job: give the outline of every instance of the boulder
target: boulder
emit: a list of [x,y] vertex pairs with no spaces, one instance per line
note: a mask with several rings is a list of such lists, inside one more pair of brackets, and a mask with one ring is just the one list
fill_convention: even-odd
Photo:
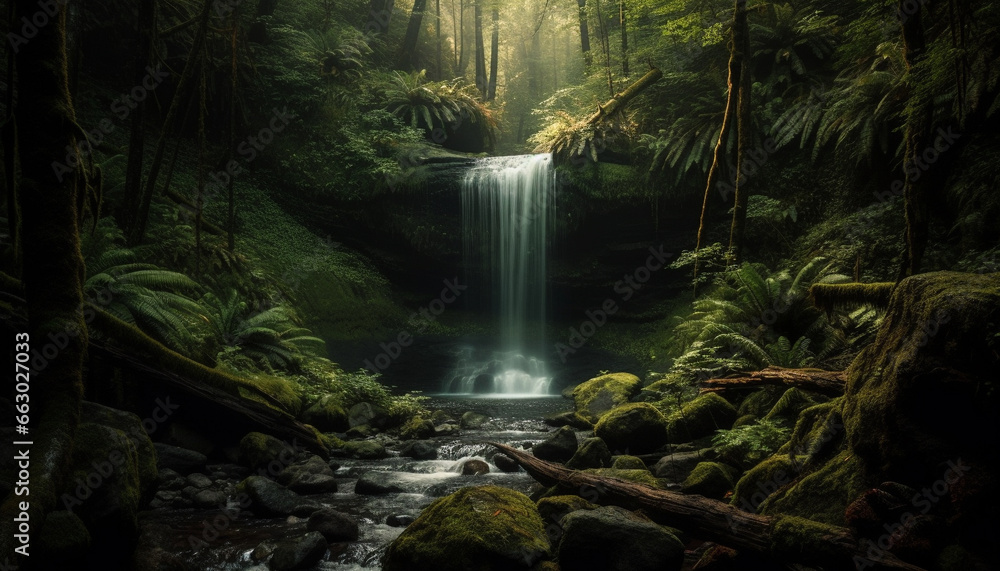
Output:
[[[88,422],[110,427],[125,433],[136,449],[142,498],[150,497],[157,481],[159,467],[157,448],[152,442],[144,428],[142,420],[134,413],[119,410],[85,400],[81,405],[81,419]],[[177,405],[169,403],[170,398],[156,400],[160,407],[168,412],[170,407]]]
[[204,469],[208,460],[205,455],[195,451],[177,447],[161,443],[155,443],[154,446],[156,453],[156,464],[159,469],[170,469],[182,475],[189,474]]
[[361,475],[355,485],[355,494],[376,495],[395,493],[426,493],[430,495],[435,495],[434,489],[438,482],[428,478],[426,474],[372,470]]
[[664,456],[652,467],[652,471],[656,477],[675,483],[683,482],[699,463],[705,461],[707,458],[704,451],[692,451],[690,452],[676,452],[672,454]]
[[551,496],[540,499],[537,503],[537,508],[541,516],[546,523],[560,523],[563,518],[570,513],[583,509],[588,510],[596,509],[600,507],[576,495],[563,495],[559,496]]
[[351,428],[363,425],[368,425],[372,427],[381,429],[385,427],[389,420],[389,414],[384,408],[368,402],[361,402],[351,407],[348,413],[348,423]]
[[313,426],[322,432],[344,432],[351,427],[347,413],[339,400],[334,395],[326,395],[304,411],[301,415],[302,422]]
[[469,459],[462,464],[461,473],[463,475],[475,475],[488,474],[490,470],[489,464],[481,460],[473,459]]
[[382,444],[374,440],[366,440],[362,441],[354,441],[345,443],[344,448],[345,452],[351,457],[361,459],[380,459],[388,457],[388,452]]
[[558,427],[569,426],[581,430],[593,430],[593,424],[578,413],[574,411],[566,411],[568,412],[556,413],[548,415],[543,418],[543,422],[549,426]]
[[224,492],[207,489],[196,492],[191,499],[194,506],[200,509],[209,509],[225,507],[227,502],[227,496]]
[[489,421],[489,416],[472,411],[468,411],[462,415],[460,422],[461,428],[468,429],[474,429],[482,427],[485,423]]
[[702,462],[697,465],[683,482],[681,488],[684,493],[691,494],[698,494],[713,499],[721,500],[733,489],[736,470],[724,464],[716,462]]
[[447,423],[439,425],[435,425],[434,430],[434,436],[451,436],[455,435],[459,433],[461,429],[459,425],[454,423]]
[[425,439],[435,435],[435,428],[433,423],[429,420],[424,419],[419,416],[414,416],[403,426],[400,432],[400,438],[404,440]]
[[438,458],[438,448],[429,442],[416,440],[404,443],[400,449],[400,456],[412,458],[418,460],[433,460]]
[[187,485],[201,489],[210,487],[212,484],[212,479],[201,473],[193,473],[187,476],[186,481]]
[[383,571],[481,571],[529,569],[550,554],[550,545],[542,519],[533,503],[521,493],[496,486],[482,486],[462,489],[433,503],[388,546],[383,562]]
[[655,407],[647,403],[630,403],[614,409],[604,415],[595,427],[595,435],[605,441],[609,449],[614,453],[645,453],[654,451],[667,443],[667,421]]
[[274,437],[258,432],[250,432],[239,441],[239,456],[240,462],[254,470],[268,469],[274,476],[278,474],[284,467],[293,462],[297,451],[293,446]]
[[506,455],[497,453],[492,459],[493,462],[501,471],[509,473],[518,472],[520,468],[519,464],[513,459]]
[[457,419],[455,419],[446,412],[442,410],[436,410],[431,414],[430,419],[434,425],[439,425],[447,423],[455,423]]
[[611,466],[612,462],[612,456],[610,451],[605,443],[601,438],[593,437],[584,440],[582,444],[570,460],[566,462],[566,467],[574,469],[599,468],[606,468]]
[[532,449],[534,456],[540,459],[555,462],[565,462],[572,458],[578,448],[578,443],[576,434],[572,428],[564,426],[551,433],[546,439],[534,445]]
[[647,470],[645,463],[638,457],[627,455],[621,455],[614,458],[614,461],[611,467],[615,469],[624,470]]
[[337,491],[337,483],[333,471],[323,459],[317,456],[311,456],[306,461],[297,463],[287,467],[277,476],[277,480],[280,484],[297,493],[304,494],[313,494]]
[[269,564],[270,569],[274,571],[290,571],[310,568],[322,559],[328,548],[327,542],[320,533],[312,531],[299,537],[282,542],[275,550]]
[[714,393],[708,393],[700,396],[683,406],[680,411],[675,414],[670,418],[667,428],[669,441],[673,443],[687,442],[712,435],[719,429],[730,429],[737,418],[737,412],[734,406],[722,397]]
[[395,514],[387,517],[386,524],[391,527],[407,527],[416,520],[416,517],[406,514]]
[[679,539],[661,527],[624,509],[615,507],[600,507],[592,510],[583,509],[572,512],[562,520],[563,533],[557,549],[560,571],[590,571],[599,569],[605,571],[678,571],[683,561],[684,547]]
[[329,508],[323,508],[310,515],[307,524],[307,530],[318,532],[329,542],[356,541],[359,537],[359,524],[353,517]]
[[262,476],[250,476],[237,486],[237,493],[245,493],[252,502],[249,509],[256,514],[266,516],[286,516],[302,512],[297,508],[314,504],[294,492],[283,487],[274,481]]
[[597,423],[603,414],[615,407],[629,402],[631,398],[641,390],[642,384],[639,378],[634,375],[626,373],[615,373],[600,376],[589,380],[575,387],[572,393],[576,412],[590,423]]

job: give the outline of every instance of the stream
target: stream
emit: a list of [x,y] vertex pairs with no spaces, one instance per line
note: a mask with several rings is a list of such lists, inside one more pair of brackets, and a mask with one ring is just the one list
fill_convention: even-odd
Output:
[[[535,483],[525,472],[503,473],[490,461],[495,451],[484,442],[496,441],[517,447],[528,446],[543,439],[550,428],[540,421],[544,415],[567,409],[568,402],[558,396],[529,396],[514,398],[507,395],[435,395],[426,403],[429,409],[440,409],[457,418],[469,410],[492,417],[481,428],[463,430],[457,435],[428,438],[438,451],[438,460],[419,461],[398,456],[399,443],[386,445],[392,456],[378,460],[336,459],[340,466],[335,473],[338,483],[338,492],[307,496],[311,500],[355,517],[360,525],[360,538],[357,542],[331,544],[329,553],[313,570],[378,570],[385,547],[405,529],[386,525],[390,516],[417,516],[430,503],[463,487],[488,484],[503,486],[529,495]],[[143,521],[160,525],[161,545],[187,562],[194,571],[267,571],[266,559],[255,562],[253,552],[261,543],[304,533],[306,520],[298,518],[261,518],[236,515],[208,546],[192,547],[188,536],[201,537],[204,522],[225,517],[221,510],[177,509],[143,513]],[[407,493],[372,495],[356,494],[354,490],[359,476],[370,471],[402,472]],[[472,476],[460,474],[462,464],[469,459],[487,460],[491,473]],[[230,506],[236,505],[231,496]]]

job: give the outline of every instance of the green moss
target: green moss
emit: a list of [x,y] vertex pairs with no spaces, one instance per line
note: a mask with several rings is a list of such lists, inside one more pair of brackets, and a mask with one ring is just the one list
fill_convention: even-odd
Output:
[[612,452],[632,452],[641,453],[654,451],[667,442],[666,420],[656,408],[647,403],[630,403],[618,407],[605,414],[595,427],[595,434],[604,441]]
[[797,477],[799,472],[798,467],[787,455],[776,454],[750,469],[736,484],[731,504],[747,511],[756,512],[768,497],[784,486],[790,483]]
[[542,518],[546,523],[554,522],[558,523],[564,516],[574,511],[585,509],[589,510],[596,509],[598,506],[576,495],[561,495],[557,496],[551,496],[540,499],[537,503],[537,508]]
[[604,468],[592,469],[583,470],[583,472],[605,477],[615,478],[645,485],[656,488],[662,488],[661,482],[656,478],[647,469],[626,469]]
[[714,499],[722,499],[727,493],[733,489],[736,470],[724,464],[716,462],[701,462],[695,467],[682,484],[682,492],[689,494],[697,494]]
[[736,408],[723,398],[715,393],[707,393],[688,403],[669,419],[668,428],[668,438],[671,443],[677,443],[686,442],[711,435],[717,430],[731,428],[737,417]]
[[873,483],[868,479],[863,462],[857,455],[850,452],[842,452],[829,460],[817,470],[804,476],[792,485],[784,488],[773,494],[760,506],[760,513],[767,515],[783,514],[796,516],[827,524],[840,526],[844,525],[844,514],[846,507]]
[[325,395],[311,406],[304,410],[301,416],[302,422],[313,425],[323,431],[334,432],[343,432],[349,428],[348,415],[345,407],[337,395]]
[[754,415],[748,414],[738,417],[737,419],[733,424],[733,429],[739,428],[745,426],[753,425],[759,418]]
[[771,552],[775,557],[793,560],[829,562],[843,560],[843,554],[830,538],[841,534],[844,529],[803,518],[791,516],[779,516],[772,523],[770,536],[772,541]]
[[786,390],[774,405],[764,418],[768,420],[786,420],[790,425],[798,416],[801,411],[816,404],[816,401],[803,391],[794,387]]
[[778,387],[767,387],[751,393],[743,399],[738,408],[738,416],[751,415],[760,418],[769,412],[784,392]]
[[629,399],[641,390],[642,384],[639,378],[629,373],[614,373],[600,376],[589,380],[577,386],[573,391],[573,396],[576,412],[592,423],[597,423],[604,414],[613,408],[629,402]]
[[404,424],[400,431],[400,438],[404,440],[423,439],[433,436],[435,431],[433,423],[429,420],[426,420],[420,416],[414,416]]
[[239,441],[239,457],[242,462],[254,469],[265,467],[270,463],[278,458],[281,453],[286,449],[286,445],[280,440],[272,436],[257,432],[250,432]]
[[344,443],[342,448],[354,458],[365,459],[379,459],[387,457],[388,453],[383,445],[374,440],[364,440],[362,441],[352,441]]
[[806,469],[810,468],[815,456],[826,450],[835,450],[844,437],[843,421],[840,413],[843,400],[843,396],[832,401],[807,408],[800,413],[787,447],[786,452],[796,457],[805,457]]
[[627,455],[616,456],[611,468],[623,470],[647,470],[645,463],[638,457]]
[[[140,462],[136,448],[131,439],[123,431],[103,425],[85,422],[78,425],[72,453],[72,467],[59,502],[66,508],[72,508],[89,529],[99,530],[101,534],[112,533],[122,533],[131,534],[137,531],[137,514],[141,505],[142,495],[140,475]],[[90,491],[83,496],[77,495],[77,488]]]
[[442,571],[490,571],[500,568],[506,569],[527,568],[549,555],[551,548],[543,520],[534,504],[522,493],[495,486],[484,486],[462,489],[433,503],[388,547],[383,563],[383,571],[410,571],[416,569],[438,569]]

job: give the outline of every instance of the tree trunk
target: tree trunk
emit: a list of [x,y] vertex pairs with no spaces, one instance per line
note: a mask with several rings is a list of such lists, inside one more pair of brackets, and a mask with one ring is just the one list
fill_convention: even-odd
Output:
[[435,22],[436,38],[436,61],[437,75],[439,80],[444,79],[444,74],[442,60],[442,47],[441,24],[441,11],[440,0],[435,0],[436,16]]
[[609,32],[605,20],[602,6],[600,0],[596,0],[597,4],[596,10],[599,26],[599,40],[602,53],[605,59],[605,68],[607,80],[607,84],[609,89],[609,96],[613,97],[615,92],[614,89],[613,78],[610,61],[609,36]]
[[[81,166],[57,173],[52,166],[53,160],[78,146],[76,118],[68,88],[67,57],[65,46],[66,6],[55,2],[49,25],[39,27],[35,37],[15,48],[18,68],[17,116],[31,123],[19,129],[20,191],[18,196],[22,219],[23,281],[28,315],[27,331],[6,340],[15,354],[38,350],[54,336],[61,336],[65,344],[42,372],[19,369],[8,380],[30,384],[30,432],[15,437],[14,449],[31,453],[30,496],[9,494],[0,508],[0,554],[13,556],[20,542],[15,539],[18,513],[27,512],[36,542],[26,555],[37,554],[37,535],[61,493],[80,413],[83,392],[82,369],[88,335],[82,309],[85,268],[80,249],[78,200],[86,190]],[[30,17],[39,10],[36,0],[16,0],[17,16]],[[30,560],[25,557],[19,562],[27,568]],[[16,444],[27,441],[34,445]]]
[[467,67],[467,55],[465,37],[465,30],[466,26],[465,21],[465,0],[459,0],[459,7],[460,11],[459,18],[459,31],[458,46],[459,56],[458,67],[456,71],[457,75],[464,75]]
[[167,140],[183,98],[193,78],[206,36],[213,0],[206,0],[201,17],[201,21],[192,47],[163,124],[154,154],[147,181],[141,192],[139,207],[137,215],[127,232],[128,244],[132,246],[137,245],[143,240],[151,202],[162,163]]
[[629,54],[627,25],[625,0],[620,0],[620,11],[621,41],[623,76],[627,78],[630,74],[629,63]]
[[[724,502],[655,488],[641,484],[569,469],[561,465],[541,460],[523,451],[499,443],[489,443],[517,462],[537,481],[546,486],[559,486],[578,494],[594,497],[598,503],[617,505],[630,509],[641,509],[643,513],[659,523],[684,530],[695,538],[715,542],[738,550],[752,552],[781,561],[830,565],[853,569],[855,557],[868,562],[868,556],[849,529],[825,525],[816,529],[816,545],[804,546],[790,542],[784,536],[784,527],[807,525],[812,522],[800,518],[772,517],[753,514]],[[923,569],[900,560],[890,553],[883,551],[877,564],[886,568],[919,571]]]
[[[693,275],[695,282],[698,275],[698,254],[703,234],[705,218],[710,194],[716,183],[725,147],[725,142],[730,132],[732,125],[732,118],[736,113],[743,64],[741,60],[742,52],[736,49],[737,43],[737,33],[739,14],[745,11],[746,0],[736,0],[734,12],[733,35],[730,43],[731,51],[728,67],[728,93],[724,116],[718,140],[713,153],[713,158],[708,174],[697,234]],[[728,184],[720,187],[724,201],[728,199]],[[694,294],[697,295],[697,286],[695,285]]]
[[418,68],[417,44],[422,23],[424,13],[426,6],[426,0],[415,0],[408,24],[406,33],[403,42],[399,62],[399,68],[407,70],[413,70]]
[[579,16],[579,22],[581,41],[581,46],[586,69],[589,69],[592,64],[592,59],[588,26],[586,8],[586,0],[577,0]]
[[497,87],[498,59],[499,47],[498,43],[499,35],[499,10],[495,7],[492,12],[492,24],[491,55],[489,81],[487,90],[486,101],[491,101],[495,99]]
[[474,16],[475,38],[475,64],[476,68],[475,75],[475,81],[481,95],[485,98],[487,91],[487,78],[485,61],[484,44],[482,24],[482,11],[481,6],[484,0],[475,0]]
[[789,369],[778,367],[769,367],[744,377],[709,379],[701,382],[701,392],[720,392],[733,389],[757,389],[763,386],[780,386],[795,387],[835,397],[843,395],[846,387],[846,373],[842,371],[835,372],[818,369]]
[[752,126],[751,111],[751,78],[750,67],[751,45],[747,13],[745,9],[735,17],[734,48],[740,53],[741,71],[737,112],[737,170],[735,187],[735,196],[729,248],[735,264],[739,264],[742,259],[747,208],[749,196],[746,186],[748,179],[743,173],[745,152],[751,144],[751,130]]
[[[930,147],[930,136],[933,111],[931,101],[911,88],[912,96],[918,99],[906,122],[906,149],[905,160],[904,207],[906,227],[903,261],[899,274],[899,279],[919,273],[928,238],[929,218],[927,175],[916,169],[905,166],[919,164],[923,151]],[[918,7],[914,13],[903,19],[902,28],[905,61],[907,66],[907,79],[911,85],[921,80],[915,75],[921,71],[916,66],[925,58],[926,42],[922,21],[922,8]],[[905,0],[899,0],[900,14],[908,14]]]
[[[136,108],[132,111],[130,136],[124,190],[124,202],[117,218],[125,229],[133,225],[138,216],[141,195],[144,149],[144,122],[146,98],[136,103]],[[138,7],[138,30],[139,44],[137,48],[133,74],[134,85],[140,85],[147,72],[146,68],[151,62],[152,48],[155,42],[155,0],[140,0]]]
[[592,124],[596,124],[604,118],[612,115],[624,108],[636,96],[663,77],[662,71],[657,68],[653,68],[641,78],[627,88],[599,107],[598,111],[589,117],[587,121]]

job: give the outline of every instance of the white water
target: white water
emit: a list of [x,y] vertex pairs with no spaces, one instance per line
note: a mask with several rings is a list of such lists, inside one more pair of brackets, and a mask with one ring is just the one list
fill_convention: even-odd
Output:
[[455,375],[446,381],[445,390],[449,392],[540,395],[548,393],[551,379],[540,356],[544,354],[543,330],[546,316],[546,283],[548,230],[555,212],[555,176],[551,154],[539,154],[480,159],[468,172],[463,182],[462,196],[464,257],[467,264],[482,268],[477,286],[490,290],[491,309],[498,318],[499,350],[478,361],[471,357],[471,352],[461,354]]

